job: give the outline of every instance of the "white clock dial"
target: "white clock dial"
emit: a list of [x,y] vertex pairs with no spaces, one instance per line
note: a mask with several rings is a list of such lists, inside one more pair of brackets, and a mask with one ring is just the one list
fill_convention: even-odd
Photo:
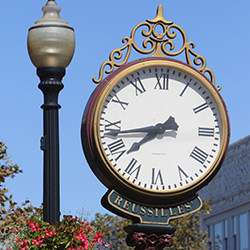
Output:
[[102,148],[115,172],[130,183],[140,188],[158,192],[174,191],[185,187],[198,181],[210,172],[215,160],[220,152],[222,121],[218,104],[208,89],[201,81],[182,69],[166,66],[152,66],[136,70],[124,77],[107,92],[101,111],[99,128]]

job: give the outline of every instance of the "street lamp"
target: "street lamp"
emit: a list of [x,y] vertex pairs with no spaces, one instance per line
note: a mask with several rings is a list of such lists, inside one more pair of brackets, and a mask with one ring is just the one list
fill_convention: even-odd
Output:
[[61,81],[65,74],[65,69],[70,63],[74,53],[75,43],[74,29],[68,25],[67,21],[61,19],[59,15],[61,9],[54,0],[49,0],[46,5],[42,8],[44,14],[41,20],[36,21],[34,25],[29,29],[28,36],[28,50],[31,61],[37,69],[37,74],[41,81],[38,86],[42,91],[44,95],[44,104],[40,107],[43,109],[44,129],[44,134],[41,140],[41,148],[44,152],[44,166],[43,199],[43,216],[44,221],[54,224],[59,223],[60,217],[60,207],[59,162],[59,137],[58,114],[60,107],[58,103],[58,98],[59,92],[63,89],[63,85]]

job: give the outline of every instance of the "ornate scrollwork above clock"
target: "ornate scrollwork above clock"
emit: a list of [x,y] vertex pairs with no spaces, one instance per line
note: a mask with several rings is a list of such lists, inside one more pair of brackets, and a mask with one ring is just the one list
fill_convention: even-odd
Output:
[[[163,57],[167,56],[172,57],[177,56],[184,53],[186,61],[186,63],[196,68],[198,71],[207,76],[211,83],[215,85],[215,79],[213,71],[209,68],[205,67],[207,66],[206,59],[202,56],[194,52],[195,44],[192,42],[188,42],[186,34],[182,28],[171,21],[166,20],[163,15],[163,9],[162,5],[158,5],[157,15],[154,19],[143,22],[135,26],[131,33],[130,37],[124,37],[121,41],[125,44],[120,48],[112,51],[109,56],[109,60],[103,63],[100,68],[99,75],[98,79],[94,77],[93,80],[95,83],[99,83],[103,78],[104,70],[106,66],[110,68],[104,71],[107,75],[114,71],[115,67],[119,67],[127,63],[131,52],[132,48],[138,52],[142,54],[151,54],[155,57]],[[141,34],[144,39],[140,44],[142,47],[138,46],[136,37],[139,29],[142,29]],[[179,35],[180,35],[182,41],[177,44],[174,39]],[[220,90],[222,88],[220,86],[216,89]],[[159,34],[159,30],[161,31]]]

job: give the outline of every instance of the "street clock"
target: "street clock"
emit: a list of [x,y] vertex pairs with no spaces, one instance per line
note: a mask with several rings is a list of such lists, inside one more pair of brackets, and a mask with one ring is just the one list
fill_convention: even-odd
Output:
[[[88,163],[99,180],[110,190],[104,198],[103,204],[120,214],[125,214],[150,222],[153,213],[156,221],[159,214],[163,217],[167,214],[168,219],[160,220],[159,223],[166,223],[171,218],[178,217],[199,210],[201,206],[201,201],[196,192],[211,181],[222,165],[228,145],[230,132],[228,114],[223,100],[215,86],[213,71],[206,67],[206,59],[193,51],[194,44],[187,41],[186,34],[180,27],[165,19],[162,13],[162,6],[160,5],[155,19],[138,24],[132,31],[130,36],[123,39],[125,45],[121,48],[111,52],[110,59],[101,66],[99,79],[94,78],[95,82],[99,84],[91,96],[85,109],[82,121],[81,137],[83,147]],[[151,56],[128,62],[128,58],[132,48],[143,54],[151,54]],[[142,49],[136,44],[135,39],[137,30],[142,30],[141,34],[146,38],[142,43]],[[179,50],[175,48],[175,40],[178,33],[183,41]],[[186,62],[170,58],[185,53]],[[110,67],[106,71],[109,75],[102,81],[105,66]]]

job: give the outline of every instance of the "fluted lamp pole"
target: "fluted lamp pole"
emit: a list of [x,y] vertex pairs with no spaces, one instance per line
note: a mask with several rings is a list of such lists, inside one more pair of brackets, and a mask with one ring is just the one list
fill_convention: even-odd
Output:
[[38,86],[42,91],[44,95],[44,103],[41,107],[43,111],[44,127],[43,136],[41,139],[41,148],[44,154],[43,210],[43,220],[52,224],[58,224],[60,220],[60,194],[59,171],[59,136],[58,113],[60,106],[58,103],[58,97],[59,93],[63,88],[62,79],[65,74],[65,69],[70,63],[74,54],[75,42],[74,30],[66,21],[61,19],[59,15],[61,9],[54,0],[49,0],[46,5],[42,8],[44,14],[41,20],[36,21],[34,25],[29,29],[28,36],[28,50],[31,61],[37,69],[37,74],[40,79],[40,83]]

